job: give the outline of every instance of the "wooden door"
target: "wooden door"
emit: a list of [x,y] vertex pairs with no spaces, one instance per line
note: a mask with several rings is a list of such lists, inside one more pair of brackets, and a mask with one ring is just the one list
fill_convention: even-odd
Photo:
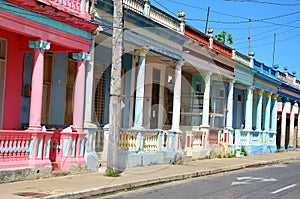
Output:
[[53,58],[53,54],[51,53],[45,53],[44,56],[44,76],[43,89],[42,108],[42,124],[47,124],[49,123],[50,107],[51,101],[50,103],[51,94],[52,76]]
[[153,129],[157,128],[158,126],[159,109],[160,95],[160,70],[156,69],[153,69],[152,93],[151,108],[151,114],[150,118],[151,118],[150,128]]
[[70,58],[69,57],[67,66],[66,83],[66,90],[65,101],[64,120],[64,125],[72,125],[73,121],[73,95],[74,87],[76,76],[76,70],[77,62],[74,60]]

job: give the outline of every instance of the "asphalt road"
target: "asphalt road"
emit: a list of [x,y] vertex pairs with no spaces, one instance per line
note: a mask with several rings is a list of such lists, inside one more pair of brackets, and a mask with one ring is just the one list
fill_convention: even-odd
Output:
[[294,162],[292,163],[288,163],[263,167],[257,168],[251,168],[238,171],[203,177],[160,185],[144,188],[142,189],[119,193],[103,197],[96,197],[94,198],[117,199],[247,199],[273,199],[277,198],[292,199],[300,199],[300,162]]

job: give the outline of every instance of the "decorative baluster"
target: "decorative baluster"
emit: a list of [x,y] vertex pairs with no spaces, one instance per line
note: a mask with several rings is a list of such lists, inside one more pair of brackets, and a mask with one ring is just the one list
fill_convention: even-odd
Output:
[[17,140],[17,136],[12,136],[11,151],[12,160],[17,160],[17,154],[16,151],[17,153],[16,148]]
[[123,137],[122,139],[123,135],[123,132],[120,132],[119,139],[119,148],[123,149],[122,148],[122,141]]
[[4,137],[0,135],[0,161],[3,161],[4,157]]

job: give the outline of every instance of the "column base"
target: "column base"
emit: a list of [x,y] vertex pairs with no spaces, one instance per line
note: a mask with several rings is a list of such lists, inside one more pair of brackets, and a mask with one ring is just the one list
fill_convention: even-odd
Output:
[[138,124],[136,124],[130,129],[137,130],[145,130],[145,129],[142,125]]
[[293,146],[289,146],[288,149],[290,150],[294,150],[294,147]]
[[280,150],[286,150],[284,146],[282,146],[281,145]]
[[203,128],[208,128],[206,129],[210,128],[210,125],[200,125],[200,129]]
[[40,126],[29,126],[27,130],[25,131],[41,131],[42,129],[42,127]]

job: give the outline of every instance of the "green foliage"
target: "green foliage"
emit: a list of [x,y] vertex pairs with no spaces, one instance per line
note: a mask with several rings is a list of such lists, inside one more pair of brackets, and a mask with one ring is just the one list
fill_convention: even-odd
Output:
[[280,153],[284,152],[284,150],[278,149],[274,152],[276,153]]
[[242,153],[243,151],[245,157],[246,156],[248,155],[246,150],[244,146],[242,146],[241,151]]
[[103,175],[110,177],[119,177],[120,175],[120,174],[116,172],[111,170],[112,171],[108,171]]
[[[228,44],[233,44],[233,38],[232,34],[228,33],[224,31],[223,31],[217,35],[214,36],[214,40],[215,38],[216,40],[225,44],[226,41]],[[226,39],[227,37],[227,41]]]
[[228,158],[235,158],[236,156],[236,150],[234,150],[234,153],[229,155]]

